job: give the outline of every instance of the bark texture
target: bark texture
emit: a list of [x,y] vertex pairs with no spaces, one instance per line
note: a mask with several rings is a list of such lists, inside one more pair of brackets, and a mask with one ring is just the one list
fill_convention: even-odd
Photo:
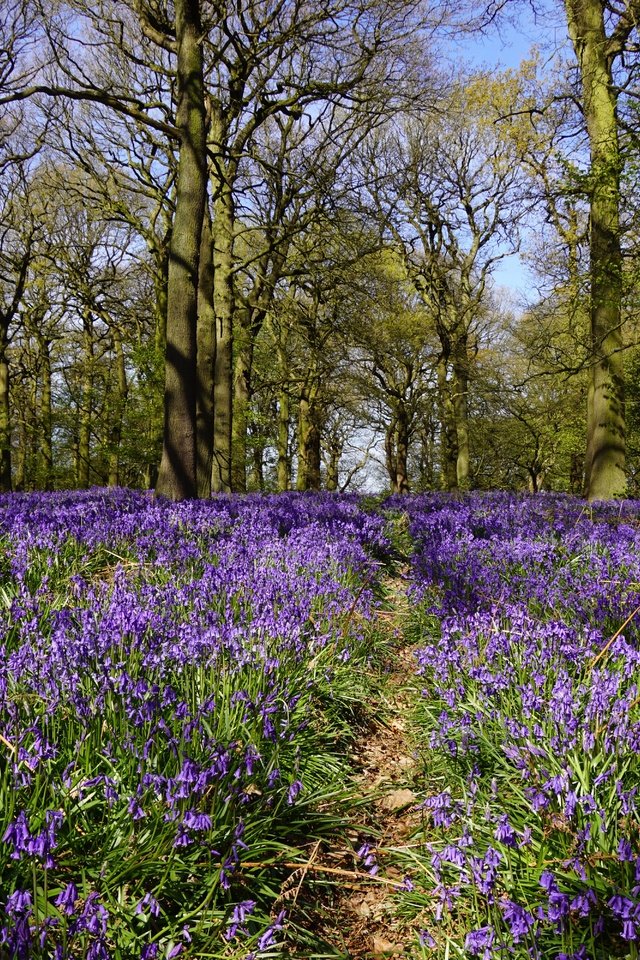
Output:
[[114,339],[114,347],[116,366],[116,373],[115,382],[112,388],[112,399],[111,422],[109,430],[109,463],[108,486],[118,486],[120,482],[120,451],[125,411],[128,397],[128,383],[123,345],[119,334],[115,334]]
[[317,400],[319,389],[319,382],[312,380],[302,386],[299,399],[298,436],[298,464],[297,489],[302,491],[309,490],[319,490],[321,485],[321,434],[318,419]]
[[622,268],[619,215],[620,197],[620,156],[615,92],[612,75],[612,58],[609,51],[604,19],[604,8],[600,0],[566,0],[569,31],[579,66],[582,86],[584,113],[589,141],[591,166],[590,227],[590,261],[591,379],[588,398],[587,427],[587,449],[585,471],[586,496],[591,500],[624,496],[626,487],[625,464],[626,445],[625,438],[624,383],[622,356],[623,339],[621,322]]
[[233,388],[233,321],[234,303],[233,280],[233,249],[234,215],[231,187],[225,178],[217,184],[218,192],[214,204],[214,299],[216,342],[214,382],[214,433],[212,479],[212,491],[217,492],[231,492]]
[[93,389],[94,357],[94,344],[93,319],[89,309],[84,309],[83,314],[83,367],[81,375],[80,394],[80,402],[78,414],[78,428],[76,474],[76,483],[79,489],[85,489],[89,487],[90,467]]
[[211,493],[211,484],[213,449],[214,412],[213,408],[214,376],[216,345],[215,316],[213,298],[214,285],[213,262],[213,243],[209,210],[205,209],[203,221],[199,270],[197,333],[197,393],[196,416],[197,440],[197,482],[198,496],[204,498],[209,497]]
[[6,492],[11,490],[11,425],[9,383],[9,372],[7,356],[8,339],[6,331],[2,330],[0,334],[0,491]]
[[180,141],[174,221],[171,238],[168,272],[163,451],[156,489],[157,494],[177,500],[197,497],[196,448],[197,345],[197,300],[199,256],[206,192],[206,117],[204,97],[199,0],[175,0],[177,56],[177,124],[180,134]]

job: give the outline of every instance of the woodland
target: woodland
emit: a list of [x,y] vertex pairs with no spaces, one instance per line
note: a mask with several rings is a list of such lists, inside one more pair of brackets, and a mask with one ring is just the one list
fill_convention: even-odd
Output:
[[[4,0],[0,7],[0,488],[5,491],[121,486],[150,488],[175,501],[225,492],[386,488],[392,492],[472,489],[551,490],[607,499],[640,493],[638,110],[638,0],[555,0],[532,10],[549,42],[541,42],[515,70],[477,69],[442,53],[455,37],[490,35],[523,15],[522,2],[449,4],[448,0],[87,0]],[[496,280],[501,263],[517,253],[531,278],[519,303]]]
[[[639,0],[0,0],[0,959],[5,960],[393,960],[640,960],[640,244]],[[516,68],[479,67],[472,50],[527,22],[541,35]],[[520,294],[503,284],[514,263],[523,277]]]

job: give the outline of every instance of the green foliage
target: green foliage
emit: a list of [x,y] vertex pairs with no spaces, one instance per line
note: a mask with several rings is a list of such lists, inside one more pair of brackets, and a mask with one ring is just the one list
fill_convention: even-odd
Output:
[[[33,836],[55,829],[55,870],[38,854],[13,860],[11,842],[0,843],[0,898],[3,903],[15,888],[32,892],[31,924],[52,924],[64,956],[92,955],[92,927],[78,933],[78,910],[94,908],[97,931],[102,909],[109,913],[109,956],[123,960],[138,958],[145,945],[158,945],[158,957],[169,958],[178,946],[188,956],[230,958],[255,950],[260,936],[277,920],[271,911],[292,869],[281,864],[305,864],[311,846],[344,830],[354,797],[345,753],[374,689],[371,670],[377,638],[355,611],[364,584],[356,573],[344,568],[333,573],[354,594],[353,607],[336,616],[318,603],[306,628],[324,641],[305,655],[266,636],[260,640],[265,667],[257,670],[248,645],[244,662],[229,648],[210,663],[176,663],[173,669],[150,666],[149,656],[130,646],[127,632],[77,678],[72,705],[33,695],[10,681],[6,693],[17,738],[0,737],[0,804],[6,824],[23,816]],[[202,573],[202,557],[174,570],[153,560],[143,566],[126,547],[89,549],[70,536],[53,555],[49,549],[31,548],[19,586],[7,564],[0,599],[2,606],[17,610],[18,594],[29,597],[46,644],[68,614],[92,624],[91,601],[108,604],[110,594],[128,582],[132,591],[170,590],[176,578],[185,585],[185,602],[173,611],[177,631],[195,615],[197,596],[187,584]],[[244,628],[251,619],[251,598],[220,594],[210,619],[229,617]],[[191,768],[204,774],[213,762],[225,768],[202,793],[191,784],[180,801],[179,784]],[[5,630],[3,657],[19,657],[24,637],[18,622]],[[239,938],[228,936],[238,904],[256,902]],[[77,886],[75,921],[55,902],[73,881]],[[86,591],[88,606],[78,605],[77,593]],[[286,937],[296,938],[295,923],[288,924]],[[29,955],[49,957],[48,946]],[[0,547],[9,556],[13,546],[7,540]],[[218,562],[206,549],[204,563]]]

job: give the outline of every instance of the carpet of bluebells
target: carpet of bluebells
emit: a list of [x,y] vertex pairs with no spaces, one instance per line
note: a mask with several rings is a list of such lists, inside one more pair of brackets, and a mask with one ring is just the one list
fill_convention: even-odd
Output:
[[640,504],[629,502],[594,506],[563,496],[520,497],[496,493],[455,499],[431,494],[387,504],[403,515],[412,544],[410,591],[414,602],[410,636],[416,643],[421,696],[416,718],[424,780],[422,848],[413,857],[415,890],[406,898],[425,920],[420,945],[424,957],[528,958],[574,960],[638,956],[640,925]]
[[283,895],[292,864],[307,862],[310,848],[348,823],[349,782],[346,749],[353,719],[371,688],[377,610],[385,568],[406,551],[410,600],[406,637],[416,645],[418,690],[413,731],[418,748],[422,828],[402,854],[409,879],[397,902],[422,924],[417,956],[578,960],[637,957],[640,940],[640,504],[588,505],[569,497],[496,495],[394,497],[381,504],[328,495],[223,497],[175,506],[141,493],[92,491],[0,497],[0,958],[168,960],[173,957],[266,958],[284,954],[292,922]]
[[356,499],[325,496],[231,497],[174,505],[141,493],[98,491],[4,496],[0,500],[0,954],[1,958],[140,958],[277,956],[288,919],[277,898],[285,876],[273,866],[283,859],[304,862],[309,841],[336,827],[331,813],[346,790],[345,766],[335,746],[349,725],[350,698],[358,701],[357,668],[367,669],[366,627],[374,611],[373,588],[387,544],[382,516],[363,511]]

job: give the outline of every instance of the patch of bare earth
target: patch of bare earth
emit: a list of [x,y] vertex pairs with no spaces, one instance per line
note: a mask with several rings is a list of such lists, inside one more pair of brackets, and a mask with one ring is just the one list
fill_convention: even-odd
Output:
[[[354,747],[353,758],[360,798],[360,823],[351,836],[351,848],[328,850],[319,855],[318,870],[334,869],[336,882],[332,902],[323,906],[319,933],[339,956],[371,960],[411,956],[417,937],[417,930],[397,914],[398,892],[404,887],[405,878],[396,865],[397,852],[410,842],[421,824],[421,814],[416,808],[419,799],[413,789],[415,763],[407,727],[410,710],[409,685],[415,674],[415,661],[412,649],[405,645],[402,634],[402,624],[407,605],[404,580],[398,579],[388,582],[389,608],[379,614],[389,638],[389,651],[386,665],[387,679],[384,698],[377,706],[376,716],[362,732]],[[377,867],[375,874],[369,873],[363,857],[358,858],[357,851],[365,842],[369,844]]]

